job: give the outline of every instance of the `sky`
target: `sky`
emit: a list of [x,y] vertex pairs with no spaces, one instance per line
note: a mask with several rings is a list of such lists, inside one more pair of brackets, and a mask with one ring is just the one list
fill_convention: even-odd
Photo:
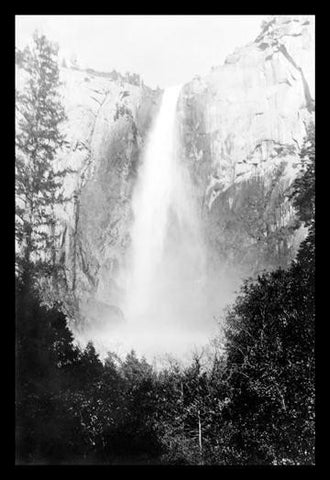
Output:
[[58,15],[52,16],[36,15],[16,15],[16,47],[21,48],[31,41],[33,32],[37,29],[46,35],[49,39],[58,43],[60,48],[59,55],[69,60],[75,53],[80,67],[104,71],[116,70],[122,73],[127,71],[140,74],[147,85],[154,88],[158,86],[162,88],[187,82],[197,75],[206,75],[212,66],[222,65],[226,57],[237,48],[254,40],[260,32],[260,24],[267,16],[241,15],[98,15]]

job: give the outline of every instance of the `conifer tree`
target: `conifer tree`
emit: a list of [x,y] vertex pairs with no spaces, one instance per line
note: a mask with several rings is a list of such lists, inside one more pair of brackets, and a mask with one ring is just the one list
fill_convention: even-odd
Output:
[[64,175],[69,171],[56,168],[56,162],[58,151],[64,143],[64,137],[59,128],[65,117],[65,112],[60,100],[59,91],[60,86],[58,60],[58,46],[50,42],[46,37],[35,32],[33,38],[33,48],[27,47],[22,51],[17,51],[16,58],[18,64],[21,68],[20,74],[25,80],[23,90],[16,93],[16,227],[17,269],[20,274],[31,262],[43,267],[43,273],[48,266],[54,270],[55,265],[57,232],[55,214],[54,210],[57,204],[63,203],[64,199],[61,187]]
[[306,136],[304,140],[302,148],[299,155],[300,157],[300,173],[292,184],[292,192],[290,197],[296,210],[300,221],[304,223],[307,228],[313,225],[315,216],[315,127],[313,123],[310,123],[307,128]]

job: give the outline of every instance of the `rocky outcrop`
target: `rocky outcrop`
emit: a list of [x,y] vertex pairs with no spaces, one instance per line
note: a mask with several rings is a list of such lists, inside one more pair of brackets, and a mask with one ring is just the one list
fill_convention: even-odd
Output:
[[225,60],[224,65],[213,69],[209,75],[203,78],[197,77],[184,87],[180,107],[182,126],[183,161],[187,161],[202,209],[206,240],[214,257],[212,264],[217,266],[227,264],[232,268],[234,263],[242,270],[242,274],[251,274],[261,269],[280,265],[285,266],[292,257],[296,247],[303,235],[303,229],[295,230],[295,216],[287,197],[290,185],[298,170],[298,154],[309,122],[313,119],[314,103],[314,17],[275,17],[265,24],[261,33],[254,42],[237,50]]
[[62,224],[62,235],[59,258],[65,269],[65,279],[61,294],[74,309],[75,315],[89,322],[101,321],[102,316],[115,323],[122,320],[122,314],[118,308],[122,291],[119,275],[120,269],[129,240],[128,231],[131,220],[130,200],[137,171],[137,166],[151,120],[158,107],[160,92],[154,91],[142,85],[132,85],[120,79],[115,81],[97,74],[78,70],[62,69],[63,97],[68,117],[63,127],[67,140],[67,144],[59,159],[60,165],[73,170],[65,179],[64,188],[65,194],[69,201],[57,212]]

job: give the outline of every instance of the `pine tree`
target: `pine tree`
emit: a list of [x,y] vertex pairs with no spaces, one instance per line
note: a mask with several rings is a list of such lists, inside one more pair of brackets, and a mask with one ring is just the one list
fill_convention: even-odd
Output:
[[303,143],[303,145],[299,155],[300,157],[300,173],[293,183],[292,186],[292,193],[290,197],[297,212],[299,219],[308,227],[313,224],[315,216],[315,128],[313,122],[307,126],[307,133]]
[[21,74],[25,76],[26,80],[23,91],[16,92],[16,234],[17,262],[18,273],[23,271],[32,262],[43,267],[47,266],[55,269],[57,232],[55,214],[56,205],[62,203],[64,199],[61,189],[63,177],[68,171],[56,169],[56,162],[58,151],[63,144],[64,137],[59,128],[65,117],[65,113],[59,97],[59,69],[57,60],[58,46],[48,41],[46,37],[35,32],[33,38],[33,48],[26,47],[23,51],[17,52],[18,64],[23,70]]

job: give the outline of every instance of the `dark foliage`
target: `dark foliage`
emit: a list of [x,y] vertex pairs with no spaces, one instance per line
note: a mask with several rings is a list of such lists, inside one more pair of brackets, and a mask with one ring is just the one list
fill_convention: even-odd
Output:
[[158,373],[143,359],[139,360],[132,351],[123,362],[110,354],[103,364],[91,343],[83,350],[75,347],[66,319],[56,308],[48,309],[42,306],[36,292],[20,282],[17,286],[17,461],[23,463],[80,461],[87,459],[105,463],[134,461],[143,458],[145,463],[154,461],[178,464],[312,464],[314,459],[314,298],[313,229],[302,244],[296,260],[288,270],[279,270],[262,275],[254,282],[246,282],[237,300],[227,315],[225,355],[218,352],[207,369],[202,368],[198,357],[185,370],[174,364]]
[[155,433],[155,415],[156,403],[153,393],[155,386],[156,375],[152,368],[144,359],[139,360],[133,351],[123,362],[114,361],[110,353],[104,364],[100,360],[93,345],[89,343],[84,350],[76,347],[65,317],[58,307],[48,308],[42,305],[37,292],[25,274],[25,281],[18,280],[16,288],[16,410],[17,438],[16,442],[18,463],[54,463],[70,461],[74,458],[89,459],[99,462],[119,457],[147,455],[152,457],[158,454],[160,450],[159,443]]

